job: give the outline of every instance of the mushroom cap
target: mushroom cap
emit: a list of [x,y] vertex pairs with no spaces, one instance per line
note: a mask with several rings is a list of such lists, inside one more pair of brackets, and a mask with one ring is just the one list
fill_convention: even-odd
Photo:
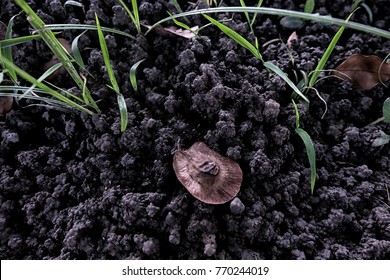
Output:
[[203,202],[209,204],[222,204],[227,202],[236,196],[240,189],[243,176],[242,171],[239,164],[229,158],[224,157],[207,147],[205,143],[201,142],[197,142],[186,150],[179,150],[174,154],[173,163],[173,168],[178,179],[181,183],[194,197]]

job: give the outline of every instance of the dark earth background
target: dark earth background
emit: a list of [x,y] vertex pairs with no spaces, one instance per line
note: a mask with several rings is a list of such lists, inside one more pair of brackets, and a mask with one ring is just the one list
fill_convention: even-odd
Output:
[[[252,55],[212,26],[200,32],[201,37],[195,40],[172,36],[168,37],[155,32],[138,36],[133,40],[117,35],[106,34],[112,63],[129,109],[129,125],[125,133],[120,133],[120,121],[115,94],[105,86],[109,82],[95,32],[90,31],[80,38],[79,47],[89,70],[96,78],[89,78],[89,86],[103,113],[92,116],[31,106],[32,101],[22,101],[0,120],[0,210],[0,259],[361,259],[390,259],[390,171],[389,146],[371,147],[372,142],[382,130],[388,133],[390,124],[366,125],[380,117],[383,102],[389,95],[389,89],[381,84],[368,91],[355,90],[349,83],[332,78],[325,79],[315,86],[328,105],[328,112],[322,120],[324,105],[313,91],[309,92],[310,110],[300,106],[301,126],[312,136],[317,154],[318,179],[314,195],[310,194],[310,170],[304,145],[295,131],[295,114],[290,98],[291,90],[280,77],[268,72]],[[188,148],[197,141],[203,141],[214,150],[237,161],[243,170],[244,178],[240,191],[234,201],[221,205],[207,205],[193,198],[175,177],[172,166],[173,153],[179,148]],[[136,31],[123,9],[114,0],[84,1],[85,13],[78,7],[64,6],[64,0],[30,1],[32,7],[46,23],[94,23],[95,12],[100,16],[102,26],[112,27],[135,35]],[[312,71],[339,27],[307,22],[298,32],[299,39],[291,45],[296,70]],[[385,57],[390,51],[390,41],[347,29],[327,64],[326,69],[333,69],[350,55],[356,53]],[[42,41],[35,41],[14,47],[15,63],[36,77],[43,73],[42,66],[52,55]],[[285,42],[292,31],[281,27],[279,17],[259,15],[254,26],[261,45],[279,37]],[[143,23],[151,25],[176,10],[168,0],[140,1],[140,16]],[[290,75],[293,68],[287,51],[279,41],[274,41],[261,48],[264,58],[275,63]],[[350,14],[352,1],[322,1],[316,1],[316,12],[344,19]],[[390,1],[365,1],[375,15],[372,25],[386,30],[390,30]],[[244,14],[236,14],[228,25],[245,37],[251,38]],[[11,1],[1,0],[0,20],[6,22],[21,10]],[[304,1],[264,1],[263,6],[290,9],[302,11]],[[14,37],[30,34],[30,27],[23,13],[15,19]],[[134,93],[128,78],[130,67],[142,58],[147,58],[138,69],[138,93]],[[64,88],[75,87],[68,76],[62,75],[55,77],[53,83]],[[368,13],[362,8],[353,17],[354,21],[368,24]],[[191,16],[188,24],[203,26],[208,22],[201,16]],[[82,31],[64,31],[60,36],[71,41]],[[196,6],[180,0],[182,10],[193,10]],[[226,6],[239,6],[239,1],[225,1]],[[226,14],[214,15],[217,19],[232,18]],[[249,7],[258,1],[246,1]]]

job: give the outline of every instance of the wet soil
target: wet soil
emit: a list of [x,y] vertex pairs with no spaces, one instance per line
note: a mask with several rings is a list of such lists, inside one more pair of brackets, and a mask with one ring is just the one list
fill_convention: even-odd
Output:
[[[291,90],[280,77],[268,72],[250,53],[210,26],[202,31],[199,38],[193,40],[177,37],[167,37],[155,32],[138,36],[133,40],[117,35],[106,35],[113,66],[129,110],[129,124],[126,132],[120,133],[120,121],[115,94],[105,86],[109,81],[95,33],[90,31],[80,38],[79,46],[88,70],[95,78],[90,78],[88,85],[103,112],[94,116],[60,111],[40,106],[31,106],[33,101],[22,101],[0,120],[0,258],[8,259],[390,259],[390,154],[389,145],[375,148],[370,145],[381,130],[389,132],[389,124],[366,125],[380,117],[382,103],[389,95],[389,89],[381,84],[366,92],[353,89],[350,84],[328,77],[316,85],[319,94],[327,101],[328,110],[323,119],[324,105],[314,92],[309,92],[310,108],[300,106],[301,125],[313,138],[317,155],[318,178],[314,194],[310,194],[310,169],[303,143],[295,131],[295,113],[290,98]],[[237,197],[230,202],[220,205],[207,205],[193,198],[175,177],[172,165],[173,152],[179,148],[188,148],[197,141],[203,141],[213,150],[238,162],[243,172],[243,183]],[[280,38],[285,42],[292,31],[282,28],[278,16],[257,16],[255,30],[264,58],[274,63],[291,75],[294,69],[312,71],[338,28],[333,26],[307,22],[298,32],[299,39],[291,46],[295,64],[293,68],[288,52],[279,41],[271,41]],[[136,30],[115,0],[83,1],[84,9],[64,5],[64,0],[30,2],[46,23],[81,23],[94,24],[94,13],[98,14],[103,26],[111,27],[136,35]],[[347,29],[327,64],[327,69],[333,69],[350,55],[356,53],[377,55],[383,58],[390,52],[390,41]],[[42,42],[34,41],[16,47],[14,53],[15,63],[36,77],[42,73],[40,66],[52,56]],[[169,0],[140,1],[140,16],[143,23],[151,25],[175,10]],[[364,1],[373,11],[373,26],[390,30],[390,7],[387,1]],[[342,18],[349,16],[351,1],[323,1],[317,1],[316,12]],[[249,28],[243,15],[214,14],[217,19],[233,19],[225,23],[250,40]],[[11,1],[3,0],[0,7],[0,20],[6,22],[21,10]],[[31,29],[23,13],[15,17],[14,36],[28,35]],[[262,6],[303,10],[302,1],[265,1]],[[129,81],[129,70],[134,63],[145,58],[138,71],[138,93],[134,92]],[[60,75],[52,82],[63,88],[74,87],[68,76]],[[359,9],[352,20],[369,24],[369,18],[365,9]],[[207,23],[201,16],[188,17],[188,24],[201,26]],[[73,40],[82,31],[72,30],[60,34],[66,40]],[[194,5],[181,0],[183,10],[196,9]],[[224,5],[237,6],[239,1],[224,1]],[[249,6],[258,1],[246,1]]]

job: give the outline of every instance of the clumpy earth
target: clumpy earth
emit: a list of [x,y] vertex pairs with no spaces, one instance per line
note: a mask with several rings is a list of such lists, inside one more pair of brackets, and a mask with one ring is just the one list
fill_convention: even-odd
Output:
[[[92,116],[75,112],[64,112],[41,106],[31,106],[37,102],[26,100],[15,103],[12,110],[0,119],[0,259],[390,259],[390,146],[372,147],[372,141],[383,131],[389,133],[390,124],[367,125],[381,116],[382,103],[389,95],[389,89],[381,84],[368,91],[355,90],[349,83],[329,77],[316,84],[317,91],[327,102],[328,110],[322,119],[325,107],[313,90],[306,93],[311,101],[309,109],[300,105],[301,125],[312,137],[317,155],[318,178],[314,193],[310,193],[310,169],[304,145],[295,131],[295,112],[290,98],[291,90],[280,77],[267,71],[252,55],[211,25],[201,31],[198,38],[188,39],[154,32],[138,35],[134,26],[117,0],[82,1],[84,8],[64,4],[66,0],[30,1],[32,7],[46,23],[77,23],[94,24],[95,12],[100,17],[102,25],[133,34],[136,39],[105,33],[112,64],[130,113],[127,131],[120,133],[120,120],[115,93],[105,86],[109,81],[95,31],[88,31],[79,40],[79,47],[89,72],[88,85],[102,112]],[[236,199],[221,205],[207,205],[193,198],[176,178],[172,166],[173,153],[179,148],[187,149],[196,141],[203,141],[213,150],[238,162],[243,172],[243,183]],[[285,42],[293,31],[281,26],[279,16],[258,15],[254,27],[264,58],[276,64],[293,78],[293,70],[312,71],[339,27],[309,22],[297,31],[298,39],[291,46],[292,63],[288,52],[279,39]],[[346,29],[325,69],[333,69],[350,55],[356,53],[386,57],[390,52],[390,40]],[[37,40],[14,47],[14,60],[17,65],[36,77],[43,73],[41,66],[53,56],[43,42]],[[390,6],[387,1],[364,1],[374,14],[372,24],[365,9],[358,10],[352,20],[390,30]],[[170,0],[141,0],[139,4],[141,23],[150,25],[176,11]],[[14,15],[14,37],[30,34],[31,30],[25,16],[12,0],[1,1],[0,20],[5,23]],[[350,12],[352,1],[317,1],[315,12],[345,19]],[[244,14],[214,14],[213,18],[229,20],[225,23],[248,39],[253,39]],[[303,1],[264,1],[263,6],[303,11]],[[129,71],[132,65],[142,59],[146,59],[138,69],[138,92],[134,92],[129,81]],[[63,74],[53,78],[53,83],[68,90],[75,86],[69,77]],[[203,7],[202,0],[195,3],[179,1],[184,11]],[[208,24],[202,16],[187,17],[189,26]],[[69,30],[58,35],[70,41],[83,31]],[[239,1],[225,0],[223,6],[239,6]],[[246,1],[248,6],[258,1]]]

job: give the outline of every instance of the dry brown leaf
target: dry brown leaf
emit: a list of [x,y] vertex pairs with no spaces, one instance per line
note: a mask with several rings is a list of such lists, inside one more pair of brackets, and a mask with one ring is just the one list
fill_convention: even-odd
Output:
[[296,41],[298,40],[298,36],[296,32],[294,31],[289,37],[287,41],[287,45],[290,49],[292,46],[292,41]]
[[212,204],[223,204],[234,198],[240,190],[243,174],[239,165],[234,161],[221,155],[207,147],[205,143],[201,142],[197,142],[188,149],[176,151],[173,161],[173,168],[178,179],[187,190],[196,198],[205,203]]
[[13,103],[13,97],[7,96],[1,96],[0,99],[0,116],[3,116],[11,110]]
[[384,82],[390,79],[390,64],[385,63],[380,57],[373,55],[365,56],[367,55],[354,54],[349,57],[342,63],[338,66],[336,68],[333,72],[334,75],[344,80],[350,81],[356,88],[363,90],[368,90],[372,88],[382,82]]

